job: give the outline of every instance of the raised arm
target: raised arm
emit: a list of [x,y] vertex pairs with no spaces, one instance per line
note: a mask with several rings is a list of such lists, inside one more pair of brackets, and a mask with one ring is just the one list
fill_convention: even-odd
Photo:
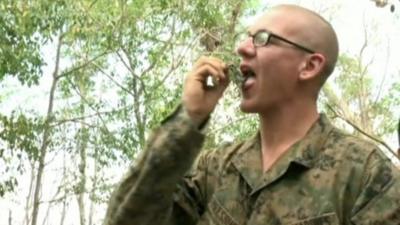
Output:
[[[199,176],[185,179],[184,176],[193,164],[201,149],[204,137],[200,129],[214,109],[218,101],[221,97],[229,82],[225,73],[226,67],[224,63],[217,59],[203,57],[197,61],[193,69],[188,75],[185,82],[182,100],[182,106],[173,114],[156,130],[148,141],[145,149],[135,165],[131,167],[126,176],[114,192],[110,201],[104,224],[109,225],[184,224],[188,225],[195,222],[198,218],[200,213],[198,208],[201,203],[201,193],[203,188],[201,170]],[[207,77],[211,75],[219,84],[211,88],[205,85]],[[198,179],[195,183],[194,179]]]

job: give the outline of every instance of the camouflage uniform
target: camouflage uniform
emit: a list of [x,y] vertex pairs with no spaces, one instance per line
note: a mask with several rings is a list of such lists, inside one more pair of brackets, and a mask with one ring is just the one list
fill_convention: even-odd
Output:
[[204,136],[181,111],[178,111],[159,128],[150,139],[146,150],[115,192],[111,200],[107,214],[105,224],[110,225],[163,225],[195,225],[267,225],[290,224],[294,225],[319,224],[399,225],[400,221],[400,181],[399,172],[375,145],[346,134],[333,127],[324,115],[315,123],[304,138],[292,146],[275,164],[268,172],[263,173],[261,165],[260,140],[258,135],[247,141],[229,146],[217,151],[204,151],[193,164],[201,148]]

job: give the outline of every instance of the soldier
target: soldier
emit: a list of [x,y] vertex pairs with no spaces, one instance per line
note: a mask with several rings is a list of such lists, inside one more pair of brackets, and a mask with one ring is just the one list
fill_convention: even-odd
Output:
[[[333,224],[356,225],[377,224],[400,224],[400,173],[375,145],[347,134],[332,126],[325,115],[318,113],[316,101],[322,85],[333,71],[338,55],[338,44],[336,35],[330,24],[315,12],[293,5],[281,5],[271,9],[258,19],[248,30],[248,35],[240,44],[237,51],[241,58],[240,69],[244,78],[242,85],[242,97],[240,107],[243,112],[259,114],[259,132],[246,141],[234,144],[215,151],[203,151],[198,158],[204,138],[204,126],[229,82],[226,64],[217,58],[201,57],[186,78],[181,105],[153,134],[141,156],[115,191],[109,205],[105,221],[105,225],[159,225],[163,224],[174,225],[222,225]],[[219,81],[215,88],[207,88],[204,84],[209,74]]]

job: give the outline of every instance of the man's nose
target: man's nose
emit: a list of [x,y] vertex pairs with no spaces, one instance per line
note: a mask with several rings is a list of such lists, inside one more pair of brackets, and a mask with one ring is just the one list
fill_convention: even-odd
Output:
[[256,50],[251,37],[249,37],[247,38],[241,42],[239,44],[237,48],[237,52],[241,57],[246,58],[255,56],[256,52]]

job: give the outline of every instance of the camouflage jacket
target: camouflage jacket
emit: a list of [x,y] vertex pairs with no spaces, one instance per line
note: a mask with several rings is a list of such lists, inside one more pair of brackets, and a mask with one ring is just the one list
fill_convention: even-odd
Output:
[[215,151],[203,151],[198,158],[204,136],[183,113],[178,111],[173,115],[155,132],[148,142],[148,146],[134,166],[130,170],[111,198],[105,221],[106,225],[220,225],[269,225],[288,224],[295,225],[318,224],[325,225],[342,224],[373,225],[400,225],[400,173],[375,145],[346,134],[333,127],[324,115],[315,123],[304,138],[292,146],[274,165],[268,172],[263,173],[260,153],[260,141],[258,135],[247,141],[231,145]]

